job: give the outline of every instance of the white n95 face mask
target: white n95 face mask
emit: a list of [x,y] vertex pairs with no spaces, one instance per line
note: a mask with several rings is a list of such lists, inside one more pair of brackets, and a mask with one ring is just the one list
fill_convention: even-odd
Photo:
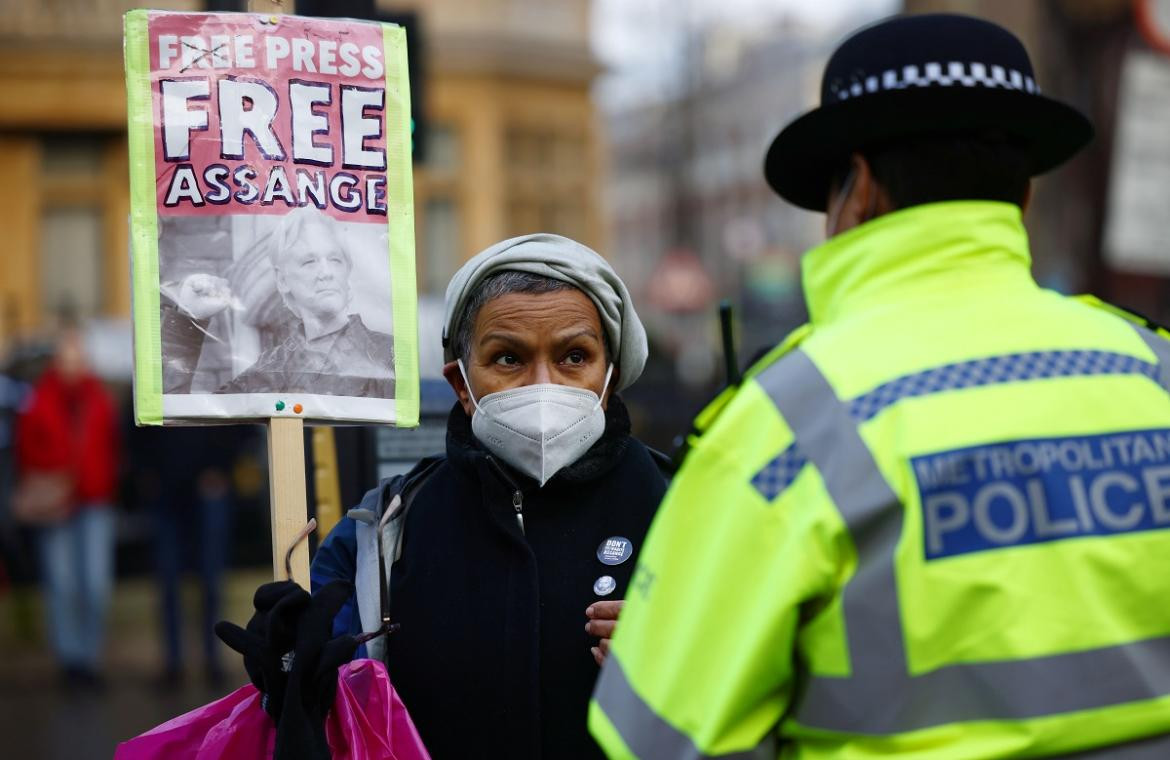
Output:
[[[535,479],[542,486],[558,471],[580,458],[605,432],[605,417],[600,396],[590,390],[555,384],[535,384],[489,394],[477,401],[472,393],[462,362],[457,361],[475,408],[472,418],[472,430],[477,439],[491,452],[521,472]],[[613,368],[612,363],[607,370],[602,395],[608,386]]]

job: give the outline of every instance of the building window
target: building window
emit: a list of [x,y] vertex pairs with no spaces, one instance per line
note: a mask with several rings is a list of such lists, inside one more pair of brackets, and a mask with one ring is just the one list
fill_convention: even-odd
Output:
[[452,199],[445,197],[431,197],[424,205],[424,228],[422,253],[425,259],[424,276],[424,291],[433,294],[443,294],[449,281],[461,262],[460,249],[460,229],[456,203]]
[[516,235],[537,232],[550,232],[581,240],[588,235],[585,211],[588,205],[586,196],[588,163],[586,159],[587,147],[584,133],[579,131],[553,131],[546,127],[510,125],[505,133],[507,235]]
[[426,167],[428,171],[439,174],[449,174],[453,175],[458,171],[460,163],[459,144],[456,130],[450,125],[436,124],[429,128],[427,135],[427,148]]
[[87,318],[99,315],[104,308],[102,243],[103,231],[101,208],[96,207],[75,206],[46,209],[42,214],[41,225],[40,285],[42,309],[46,318],[60,317]]
[[419,217],[418,224],[419,289],[424,293],[442,295],[450,278],[462,262],[462,229],[458,199],[461,159],[460,131],[452,124],[438,122],[430,126],[427,137],[427,159],[422,169],[416,208]]
[[105,232],[105,197],[109,187],[103,187],[103,159],[108,141],[100,137],[76,136],[47,136],[42,142],[41,170],[44,179],[40,225],[39,283],[42,318],[50,320],[65,316],[84,319],[102,315],[106,307],[104,252]]

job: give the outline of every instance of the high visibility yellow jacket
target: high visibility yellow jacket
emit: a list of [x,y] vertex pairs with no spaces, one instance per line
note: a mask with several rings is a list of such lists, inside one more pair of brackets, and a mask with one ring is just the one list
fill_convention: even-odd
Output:
[[806,254],[803,274],[811,322],[755,367],[744,384],[701,415],[693,445],[651,528],[591,707],[590,728],[610,757],[972,758],[1037,757],[1087,751],[1086,757],[1170,757],[1170,494],[1170,344],[1153,331],[1096,305],[1040,289],[1032,280],[1026,234],[1017,207],[1000,203],[950,202],[903,209],[844,233]]

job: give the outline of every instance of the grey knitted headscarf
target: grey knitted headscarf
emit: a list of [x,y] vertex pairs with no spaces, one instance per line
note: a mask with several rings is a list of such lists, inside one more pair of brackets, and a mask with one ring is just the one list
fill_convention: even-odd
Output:
[[591,249],[573,240],[554,234],[538,233],[505,240],[486,249],[465,263],[451,280],[446,291],[443,342],[445,361],[454,361],[456,357],[452,339],[457,333],[464,303],[486,277],[501,271],[519,271],[547,277],[572,284],[587,294],[596,306],[620,372],[619,391],[629,386],[642,374],[648,352],[647,336],[625,285],[605,259]]

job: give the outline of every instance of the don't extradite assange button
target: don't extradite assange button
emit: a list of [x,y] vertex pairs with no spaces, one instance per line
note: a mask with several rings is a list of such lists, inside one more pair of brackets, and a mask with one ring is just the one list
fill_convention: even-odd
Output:
[[623,563],[632,556],[633,548],[632,542],[627,538],[619,536],[614,536],[604,540],[598,548],[596,557],[605,565],[617,565]]

